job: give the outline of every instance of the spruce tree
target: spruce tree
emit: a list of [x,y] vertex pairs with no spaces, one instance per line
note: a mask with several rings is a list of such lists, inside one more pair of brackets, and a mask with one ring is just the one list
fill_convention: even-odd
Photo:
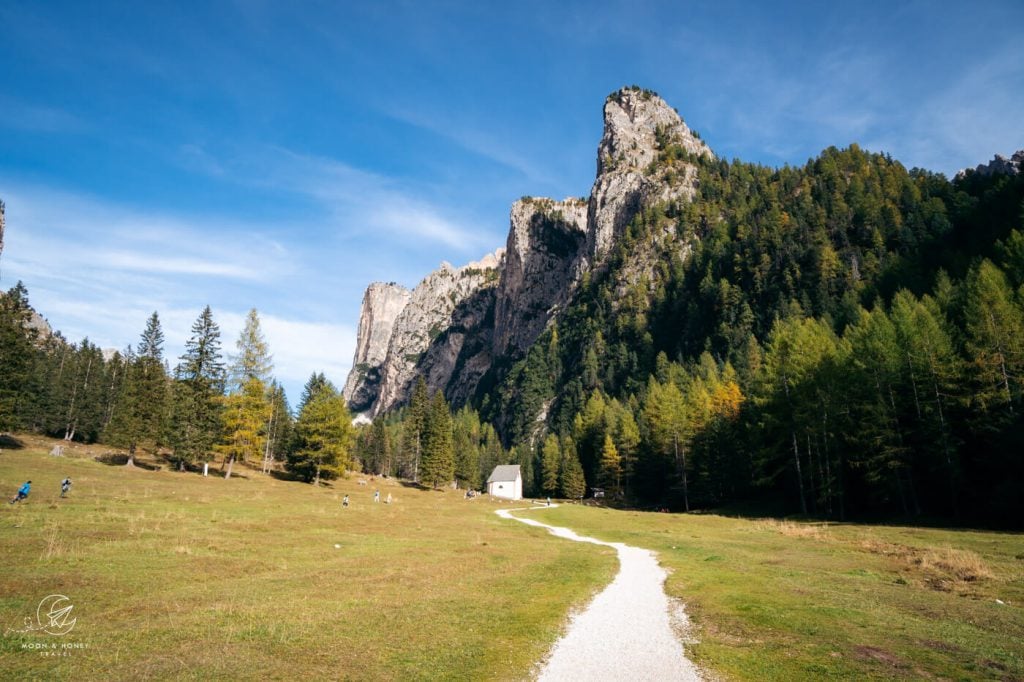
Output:
[[263,463],[263,473],[270,473],[275,461],[279,460],[279,455],[284,455],[292,441],[294,426],[293,420],[284,388],[274,380],[268,390],[268,401],[270,405],[270,409]]
[[438,391],[431,402],[424,433],[421,469],[421,480],[426,484],[436,489],[441,485],[446,484],[454,479],[454,456],[452,426],[450,411],[442,393]]
[[354,434],[350,416],[341,394],[329,382],[313,394],[303,406],[295,425],[295,448],[289,453],[286,465],[289,470],[318,486],[323,478],[335,478],[344,474],[350,464],[350,450]]
[[409,405],[404,427],[406,459],[412,461],[412,479],[417,482],[421,481],[420,468],[424,444],[429,419],[430,403],[425,382],[422,376],[419,376],[414,386]]
[[206,306],[192,327],[192,335],[186,343],[185,350],[175,370],[175,379],[173,387],[169,440],[180,469],[184,469],[187,464],[208,461],[213,446],[220,437],[222,402],[225,378],[220,346],[220,329],[213,319],[210,307]]
[[147,325],[141,337],[137,353],[128,349],[126,356],[129,360],[125,378],[107,430],[107,440],[128,450],[127,466],[132,466],[137,448],[142,444],[149,443],[156,448],[164,424],[167,395],[167,380],[162,357],[163,334],[160,325],[158,315],[155,311],[147,321]]
[[481,426],[478,414],[469,407],[465,406],[453,417],[453,442],[455,462],[455,478],[463,486],[468,489],[477,488],[480,484],[480,462]]
[[28,291],[20,280],[15,286],[0,296],[0,431],[18,429],[27,425],[31,405],[38,389],[38,353],[37,349],[38,332],[31,324],[32,310],[28,301]]

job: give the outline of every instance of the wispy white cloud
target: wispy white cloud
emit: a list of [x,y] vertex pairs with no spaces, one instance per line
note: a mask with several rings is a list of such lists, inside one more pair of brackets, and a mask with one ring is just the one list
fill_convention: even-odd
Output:
[[[356,346],[354,329],[333,318],[344,313],[336,302],[332,306],[322,278],[308,276],[309,262],[299,266],[298,256],[273,236],[273,226],[247,223],[242,226],[209,216],[185,217],[143,212],[84,196],[18,185],[13,187],[0,180],[0,193],[7,205],[6,245],[0,267],[0,286],[7,288],[20,278],[28,284],[31,303],[72,342],[87,337],[101,346],[120,349],[136,343],[151,312],[158,311],[166,339],[165,356],[172,368],[183,351],[191,326],[204,306],[210,304],[221,330],[225,353],[232,352],[249,307],[258,307],[277,367],[276,376],[293,396],[313,371],[323,371],[336,383],[343,382]],[[302,319],[310,312],[303,301],[317,301],[317,319]]]
[[427,243],[437,243],[471,255],[490,246],[482,232],[426,198],[429,188],[370,172],[333,159],[302,154],[282,147],[268,146],[246,150],[235,155],[216,155],[198,145],[190,145],[190,156],[203,161],[194,166],[195,170],[224,177],[239,184],[302,197],[311,202],[325,215],[324,221],[341,237],[367,236],[388,239],[401,249],[418,248]]
[[[112,275],[166,274],[197,275],[240,280],[251,280],[281,273],[291,267],[288,251],[276,240],[261,233],[261,226],[208,216],[184,217],[165,215],[123,207],[82,195],[24,186],[2,187],[8,209],[8,253],[24,268],[46,273],[55,278],[86,283],[108,281]],[[31,226],[31,231],[17,228]]]
[[501,139],[492,132],[483,131],[463,122],[456,122],[440,117],[428,117],[421,111],[411,111],[404,109],[393,109],[387,114],[395,119],[439,136],[472,153],[520,173],[531,182],[544,185],[552,184],[555,180],[548,167],[538,164],[527,155],[516,149],[515,144],[509,139]]
[[102,264],[104,269],[127,270],[155,273],[189,275],[205,275],[220,277],[255,280],[262,276],[260,272],[250,267],[207,259],[174,257],[136,252],[110,251],[98,251],[90,255],[94,261]]

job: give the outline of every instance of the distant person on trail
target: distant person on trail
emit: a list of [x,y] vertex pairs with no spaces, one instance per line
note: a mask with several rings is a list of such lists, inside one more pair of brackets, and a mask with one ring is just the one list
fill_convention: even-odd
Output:
[[549,495],[546,499],[546,503],[548,507],[549,506],[551,505],[551,499]]
[[61,483],[61,493],[60,497],[64,498],[70,489],[72,483],[70,478],[65,478]]
[[380,502],[380,494],[379,490],[375,490],[374,496],[374,500],[375,504]]
[[346,494],[343,498],[342,504],[346,509],[349,505],[349,495]]
[[13,504],[27,498],[30,492],[31,488],[31,481],[29,480],[20,487],[15,497],[8,503]]

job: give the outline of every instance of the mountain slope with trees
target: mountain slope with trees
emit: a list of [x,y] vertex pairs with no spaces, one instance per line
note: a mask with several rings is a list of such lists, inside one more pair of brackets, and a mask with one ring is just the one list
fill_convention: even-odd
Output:
[[[497,430],[511,460],[524,465],[529,493],[552,490],[555,441],[581,466],[588,487],[603,487],[613,500],[661,508],[700,509],[756,500],[778,511],[837,518],[903,515],[1019,525],[1024,513],[1017,490],[1023,482],[1024,344],[1024,177],[1012,167],[995,172],[967,171],[952,180],[857,147],[830,148],[801,167],[769,168],[694,152],[657,128],[645,175],[653,184],[637,195],[604,257],[587,264],[567,301],[525,351],[495,357],[466,405]],[[660,192],[652,186],[675,182],[692,176],[693,192]]]

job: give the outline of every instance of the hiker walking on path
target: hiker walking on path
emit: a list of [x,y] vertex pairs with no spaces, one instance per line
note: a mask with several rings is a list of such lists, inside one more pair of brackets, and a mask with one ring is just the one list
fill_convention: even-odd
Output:
[[31,489],[31,481],[29,480],[20,487],[17,494],[9,503],[13,504],[22,500],[28,497]]
[[349,505],[349,495],[346,494],[343,498],[342,504],[346,509]]
[[64,498],[70,489],[72,483],[70,478],[65,478],[61,483],[61,493],[60,497]]
[[380,500],[380,492],[379,490],[375,490],[374,497],[374,502],[379,504]]

